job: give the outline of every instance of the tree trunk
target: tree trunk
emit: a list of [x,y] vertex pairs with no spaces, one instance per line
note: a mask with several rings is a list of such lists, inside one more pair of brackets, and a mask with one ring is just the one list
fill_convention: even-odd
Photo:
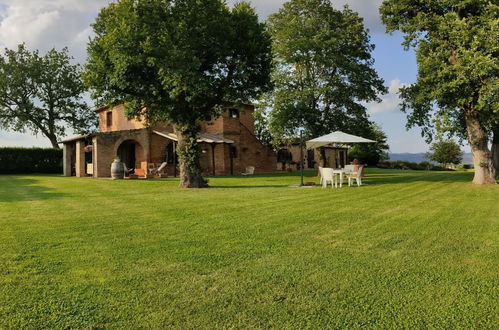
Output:
[[466,114],[466,120],[468,139],[473,155],[475,173],[474,176],[473,183],[478,185],[497,184],[495,177],[496,177],[496,170],[493,163],[492,155],[488,148],[488,138],[487,133],[479,121],[476,115],[472,114]]
[[192,124],[188,125],[176,125],[174,129],[178,139],[177,152],[179,160],[180,174],[180,181],[179,188],[198,188],[209,187],[206,181],[202,176],[202,172],[200,164],[200,154],[197,139],[199,128],[196,124]]
[[51,143],[53,148],[59,149],[60,148],[58,143],[57,138],[55,135],[51,134],[50,134],[46,137],[48,137]]
[[493,131],[492,152],[492,156],[494,165],[496,172],[496,176],[499,175],[499,125],[493,129]]

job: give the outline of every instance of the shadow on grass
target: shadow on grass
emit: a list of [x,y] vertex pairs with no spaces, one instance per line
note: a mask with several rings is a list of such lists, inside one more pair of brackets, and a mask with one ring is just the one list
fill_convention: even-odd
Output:
[[[384,170],[374,169],[372,173],[367,172],[363,181],[367,184],[372,185],[401,184],[419,182],[439,182],[452,183],[459,182],[464,183],[472,181],[473,172],[457,172],[445,171],[439,172],[417,171],[389,170]],[[280,188],[287,187],[291,184],[298,184],[300,181],[300,172],[266,174],[260,174],[253,176],[235,176],[227,177],[235,180],[234,184],[230,185],[225,184],[221,185],[211,185],[210,188]],[[315,182],[318,187],[319,178],[316,176],[317,172],[308,170],[304,174],[304,182]],[[269,182],[268,186],[257,181],[264,178],[268,180],[275,179],[277,182]],[[288,177],[286,184],[279,182],[281,177]],[[254,179],[254,186],[247,180],[251,178]],[[348,181],[344,178],[344,185]],[[289,180],[290,177],[297,180]],[[240,181],[240,185],[236,184]]]
[[395,174],[385,174],[379,173],[367,174],[365,179],[366,183],[369,183],[373,185],[394,184],[398,184],[418,182],[444,182],[448,183],[459,182],[472,182],[473,173],[469,172],[434,172],[412,171],[408,171],[406,172],[398,172]]
[[53,189],[39,184],[40,181],[32,178],[23,178],[16,176],[12,176],[0,176],[0,202],[36,201],[42,200],[46,200],[64,197],[69,195],[63,193],[57,192]]
[[254,184],[256,185],[210,185],[209,189],[219,189],[223,188],[226,189],[239,188],[243,189],[252,188],[281,188],[290,186],[285,184],[279,185],[260,185]]

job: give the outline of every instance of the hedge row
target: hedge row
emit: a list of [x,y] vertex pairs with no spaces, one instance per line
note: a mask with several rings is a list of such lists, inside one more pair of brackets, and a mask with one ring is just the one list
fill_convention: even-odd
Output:
[[14,174],[37,173],[62,173],[63,170],[62,165],[63,153],[62,149],[44,148],[0,148],[0,174]]
[[377,166],[379,168],[391,169],[414,170],[421,170],[444,171],[450,170],[437,165],[435,165],[427,161],[423,161],[419,163],[404,161],[384,161],[378,163]]

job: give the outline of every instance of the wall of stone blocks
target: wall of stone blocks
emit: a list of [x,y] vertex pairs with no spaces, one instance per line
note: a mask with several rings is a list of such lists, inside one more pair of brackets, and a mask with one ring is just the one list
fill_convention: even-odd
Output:
[[79,177],[85,177],[86,175],[86,171],[85,154],[84,150],[85,144],[85,140],[78,140],[80,141],[76,141],[76,164],[75,162],[76,176]]
[[149,133],[149,129],[142,129],[140,130],[134,130],[114,132],[104,133],[100,133],[94,137],[94,162],[97,161],[96,166],[96,170],[94,170],[94,176],[99,177],[110,177],[111,173],[110,169],[112,163],[117,155],[118,147],[124,142],[131,139],[137,143],[136,150],[136,168],[141,167],[143,162],[149,162],[149,150],[150,146]]
[[76,142],[72,142],[68,143],[65,143],[63,147],[63,175],[66,176],[72,176],[72,167],[75,162],[75,154]]

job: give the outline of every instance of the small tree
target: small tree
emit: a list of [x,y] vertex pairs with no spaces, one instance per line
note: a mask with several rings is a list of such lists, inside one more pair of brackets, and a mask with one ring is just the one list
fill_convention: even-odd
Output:
[[58,138],[65,136],[68,126],[78,133],[84,133],[96,127],[96,116],[81,98],[85,88],[80,77],[80,66],[70,64],[71,59],[66,48],[59,52],[53,49],[43,56],[39,55],[38,51],[31,52],[25,48],[25,44],[20,44],[17,50],[5,49],[5,55],[0,56],[0,126],[4,128],[19,132],[31,131],[36,134],[41,133],[48,138],[54,148],[58,148]]
[[442,164],[443,167],[445,167],[449,164],[460,164],[463,158],[463,153],[459,145],[455,142],[451,140],[442,140],[434,143],[430,146],[430,152],[426,154],[426,158]]
[[[268,97],[270,130],[277,144],[287,138],[296,136],[299,129],[305,129],[305,136],[316,137],[338,130],[353,134],[365,135],[371,128],[364,102],[368,102],[378,100],[378,94],[386,91],[382,81],[373,67],[374,60],[370,54],[374,47],[359,15],[347,8],[340,10],[334,9],[330,0],[292,0],[285,3],[278,13],[271,15],[268,20],[269,29],[273,42],[273,51],[275,58],[275,69],[272,76],[276,88]],[[321,149],[320,165],[324,167],[325,153]]]
[[197,136],[200,129],[198,122],[216,117],[226,101],[249,101],[268,89],[271,65],[270,40],[252,7],[247,3],[239,3],[231,11],[222,0],[121,0],[101,10],[94,25],[95,38],[88,45],[89,60],[86,65],[85,80],[100,104],[111,104],[119,101],[124,102],[129,116],[147,119],[149,125],[164,121],[172,123],[178,139],[177,152],[179,156],[180,174],[180,187],[195,188],[208,186],[201,174]]

